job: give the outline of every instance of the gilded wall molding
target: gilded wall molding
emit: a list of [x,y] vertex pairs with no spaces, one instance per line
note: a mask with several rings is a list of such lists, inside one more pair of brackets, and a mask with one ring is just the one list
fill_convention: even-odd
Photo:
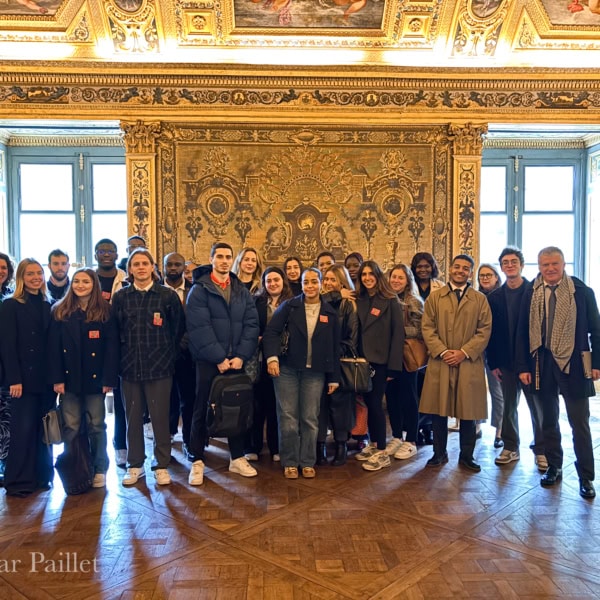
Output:
[[513,148],[532,149],[581,149],[591,145],[582,139],[569,140],[546,138],[539,137],[530,139],[523,136],[516,138],[489,138],[484,140],[483,147],[486,149],[509,149]]
[[479,243],[477,233],[479,229],[479,195],[480,189],[482,152],[484,136],[487,132],[487,125],[475,125],[469,123],[462,125],[449,125],[449,134],[454,148],[453,159],[454,176],[453,181],[454,186],[453,194],[457,201],[456,209],[453,213],[454,228],[455,234],[453,241],[453,254],[462,253],[470,255],[476,259],[479,255]]

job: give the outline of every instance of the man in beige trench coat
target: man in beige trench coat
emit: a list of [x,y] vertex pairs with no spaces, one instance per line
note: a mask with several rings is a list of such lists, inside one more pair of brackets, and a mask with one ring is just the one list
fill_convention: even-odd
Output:
[[451,415],[460,419],[460,449],[459,464],[472,471],[480,471],[481,467],[473,459],[476,437],[476,420],[487,418],[487,398],[483,354],[491,334],[492,316],[486,297],[468,284],[474,270],[474,261],[470,256],[462,254],[455,257],[450,267],[448,285],[431,293],[426,302],[422,322],[422,334],[430,355],[424,382],[419,412],[432,414],[434,456],[427,463],[427,467],[439,467],[448,461],[447,448],[447,418]]

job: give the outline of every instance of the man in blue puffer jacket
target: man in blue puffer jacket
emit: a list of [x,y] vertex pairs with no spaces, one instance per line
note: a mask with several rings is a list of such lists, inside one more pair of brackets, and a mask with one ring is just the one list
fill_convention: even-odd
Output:
[[[189,336],[189,347],[196,364],[197,391],[193,412],[190,439],[190,451],[194,458],[188,480],[191,486],[203,484],[204,464],[203,459],[207,436],[206,421],[211,384],[215,376],[231,370],[240,370],[255,352],[258,342],[259,329],[258,316],[253,299],[247,289],[230,270],[233,262],[233,249],[228,243],[216,242],[211,249],[210,264],[196,268],[193,273],[193,287],[187,298],[187,325]],[[228,439],[231,456],[229,471],[248,477],[256,476],[257,472],[244,457],[244,433]]]

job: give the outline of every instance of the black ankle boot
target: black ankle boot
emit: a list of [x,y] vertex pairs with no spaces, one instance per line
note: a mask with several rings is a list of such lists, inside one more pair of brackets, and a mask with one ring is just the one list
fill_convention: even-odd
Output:
[[341,466],[346,463],[347,455],[347,446],[346,442],[336,442],[336,446],[335,457],[332,463],[333,466]]
[[320,466],[328,464],[327,458],[326,447],[326,442],[317,442],[317,455],[316,466]]

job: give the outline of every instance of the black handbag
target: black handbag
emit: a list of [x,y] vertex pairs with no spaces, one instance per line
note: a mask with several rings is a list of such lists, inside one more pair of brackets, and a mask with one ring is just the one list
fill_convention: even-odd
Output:
[[347,357],[340,358],[340,385],[339,390],[343,392],[351,392],[359,394],[370,392],[372,389],[371,370],[370,363],[364,358],[356,356],[352,351],[353,356]]
[[56,458],[55,468],[61,480],[66,494],[71,495],[76,495],[84,493],[92,487],[93,480],[95,473],[85,419],[85,414],[82,419],[82,424],[79,432],[65,450]]
[[[62,433],[62,413],[60,403],[52,408],[42,417],[43,423],[43,441],[46,445],[59,444],[63,444]],[[56,397],[59,401],[60,395]]]

